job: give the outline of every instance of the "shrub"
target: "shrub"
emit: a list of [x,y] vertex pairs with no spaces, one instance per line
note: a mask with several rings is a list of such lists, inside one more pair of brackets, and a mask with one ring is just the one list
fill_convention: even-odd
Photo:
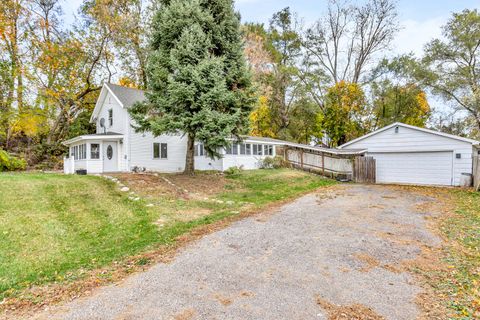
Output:
[[234,166],[235,167],[231,167],[224,171],[225,174],[228,175],[236,175],[240,174],[243,169],[242,167],[238,167]]
[[291,167],[290,166],[289,162],[284,159],[284,158],[280,156],[277,156],[273,157],[267,157],[262,160],[259,166],[263,169],[270,169],[274,168],[274,169]]
[[26,161],[23,159],[15,157],[14,156],[9,154],[5,151],[0,149],[0,172],[7,171],[14,171],[25,170],[26,166]]

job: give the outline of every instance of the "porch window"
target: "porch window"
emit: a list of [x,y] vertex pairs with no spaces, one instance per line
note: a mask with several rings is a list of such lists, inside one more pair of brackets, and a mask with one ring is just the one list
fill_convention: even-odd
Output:
[[232,145],[226,148],[226,154],[229,155],[238,155],[238,144],[234,143]]
[[109,109],[108,112],[109,125],[110,127],[113,126],[113,109]]
[[75,158],[75,160],[85,160],[86,158],[86,144],[81,144],[83,145],[79,145],[72,147],[72,153],[71,153]]
[[254,144],[253,145],[253,155],[262,155],[263,153],[262,151],[263,147],[262,145]]
[[154,143],[153,146],[153,158],[156,159],[167,159],[168,157],[168,147],[166,143]]
[[244,143],[240,144],[240,154],[243,155],[250,155],[251,153],[251,144],[247,144]]
[[271,145],[264,145],[264,155],[273,156],[273,146]]
[[91,159],[100,159],[100,145],[98,144],[91,144],[91,156],[90,154]]

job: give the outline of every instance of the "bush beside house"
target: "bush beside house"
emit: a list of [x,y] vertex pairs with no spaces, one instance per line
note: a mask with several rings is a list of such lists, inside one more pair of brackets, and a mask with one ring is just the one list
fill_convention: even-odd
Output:
[[0,172],[11,171],[16,171],[25,170],[26,166],[26,161],[23,159],[11,155],[5,151],[0,149]]

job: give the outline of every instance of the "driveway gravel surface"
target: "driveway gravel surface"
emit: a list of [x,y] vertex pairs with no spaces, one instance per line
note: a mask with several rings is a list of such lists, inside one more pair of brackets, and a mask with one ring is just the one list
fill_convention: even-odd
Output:
[[325,305],[350,307],[369,311],[362,319],[414,319],[421,313],[415,302],[416,296],[423,291],[415,282],[415,278],[398,267],[402,261],[415,259],[420,253],[420,245],[438,246],[441,240],[429,232],[426,226],[425,214],[417,210],[417,205],[433,200],[401,188],[383,186],[339,185],[307,195],[272,212],[267,212],[236,222],[227,228],[208,235],[181,250],[172,262],[155,265],[145,272],[136,274],[121,283],[98,289],[92,295],[49,310],[35,317],[41,319],[259,319],[328,319],[332,312]]

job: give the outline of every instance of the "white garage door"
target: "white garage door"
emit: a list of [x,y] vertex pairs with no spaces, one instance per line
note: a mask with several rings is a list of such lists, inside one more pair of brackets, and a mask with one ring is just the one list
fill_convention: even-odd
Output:
[[453,152],[424,152],[426,153],[413,152],[407,153],[403,152],[401,153],[370,153],[376,160],[376,178],[378,183],[392,183],[409,184],[432,185],[452,185],[452,170]]

